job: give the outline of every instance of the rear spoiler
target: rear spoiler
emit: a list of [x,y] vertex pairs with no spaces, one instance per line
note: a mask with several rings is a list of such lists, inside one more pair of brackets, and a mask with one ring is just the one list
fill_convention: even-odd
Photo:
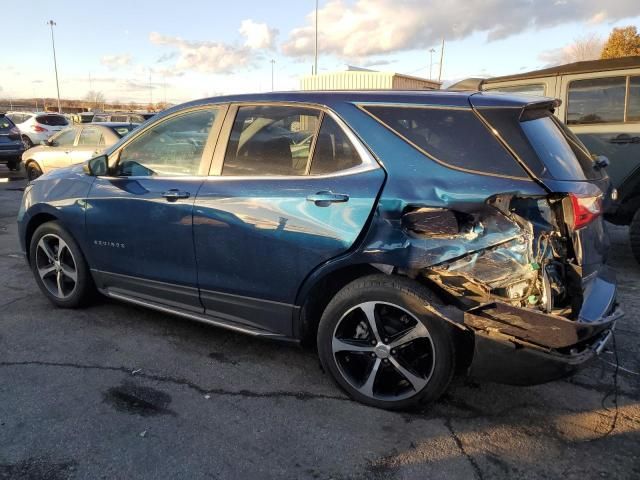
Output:
[[502,93],[493,93],[478,92],[469,96],[469,102],[473,108],[479,110],[489,108],[508,108],[521,109],[519,117],[520,121],[532,120],[549,114],[549,112],[553,113],[557,107],[561,105],[561,100],[552,98],[526,95],[522,95]]

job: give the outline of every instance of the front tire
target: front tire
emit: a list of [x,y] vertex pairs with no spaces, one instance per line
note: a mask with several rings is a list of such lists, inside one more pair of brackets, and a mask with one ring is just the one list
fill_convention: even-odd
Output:
[[36,229],[31,240],[29,254],[31,268],[39,288],[52,303],[59,307],[66,308],[75,308],[86,305],[93,296],[95,289],[87,263],[79,247],[71,235],[57,221],[51,221],[43,224]]
[[439,398],[447,388],[455,370],[455,353],[451,327],[424,306],[439,306],[440,302],[430,291],[420,284],[404,277],[381,275],[371,275],[357,280],[347,285],[334,297],[326,308],[320,321],[317,339],[319,356],[325,371],[329,372],[338,385],[357,401],[376,407],[395,410],[423,406]]
[[630,242],[631,248],[634,256],[637,262],[640,263],[640,208],[635,213],[630,224],[629,230]]

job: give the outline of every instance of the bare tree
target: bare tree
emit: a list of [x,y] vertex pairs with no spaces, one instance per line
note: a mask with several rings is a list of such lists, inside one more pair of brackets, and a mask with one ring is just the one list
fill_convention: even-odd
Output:
[[98,91],[93,90],[89,91],[85,97],[86,101],[91,103],[91,105],[94,109],[98,107],[100,104],[104,104],[105,102],[105,97],[103,93],[99,91]]
[[563,50],[562,63],[569,63],[599,59],[603,48],[603,42],[600,36],[594,33],[588,33],[581,37],[575,39],[573,43],[567,46]]

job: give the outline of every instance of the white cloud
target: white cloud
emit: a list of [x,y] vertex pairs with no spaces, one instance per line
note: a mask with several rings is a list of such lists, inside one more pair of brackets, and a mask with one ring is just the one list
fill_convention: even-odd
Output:
[[246,36],[245,46],[254,50],[263,49],[272,49],[278,32],[275,28],[271,28],[265,23],[259,23],[249,19],[247,19],[242,21],[239,31],[245,38]]
[[[437,44],[442,37],[451,40],[465,38],[476,32],[486,33],[488,41],[502,39],[526,30],[547,28],[571,22],[613,21],[638,15],[638,0],[610,0],[605,11],[600,0],[448,0],[445,4],[438,0],[357,0],[354,4],[343,0],[329,0],[319,11],[319,47],[322,53],[330,53],[345,58],[360,58],[372,55],[429,47]],[[293,56],[307,56],[314,52],[314,11],[307,16],[307,24],[292,30],[281,48],[284,53]]]
[[188,41],[178,37],[166,36],[156,32],[151,32],[148,38],[153,44],[177,48],[179,53],[175,66],[176,70],[192,70],[209,73],[232,73],[239,67],[244,67],[250,64],[252,57],[251,50],[247,47],[238,47],[220,42],[200,41]]
[[130,54],[119,54],[115,55],[108,55],[102,56],[100,61],[102,65],[104,65],[111,69],[115,69],[128,66],[132,63],[132,58]]

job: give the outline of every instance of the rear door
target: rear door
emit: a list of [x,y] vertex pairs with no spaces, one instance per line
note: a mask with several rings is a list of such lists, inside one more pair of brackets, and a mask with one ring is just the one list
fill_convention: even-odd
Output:
[[233,105],[228,114],[215,153],[212,173],[199,191],[194,210],[194,237],[201,299],[208,314],[278,333],[291,334],[293,304],[299,287],[306,276],[321,264],[348,251],[362,231],[373,209],[385,177],[384,172],[346,126],[331,113],[303,105]]

